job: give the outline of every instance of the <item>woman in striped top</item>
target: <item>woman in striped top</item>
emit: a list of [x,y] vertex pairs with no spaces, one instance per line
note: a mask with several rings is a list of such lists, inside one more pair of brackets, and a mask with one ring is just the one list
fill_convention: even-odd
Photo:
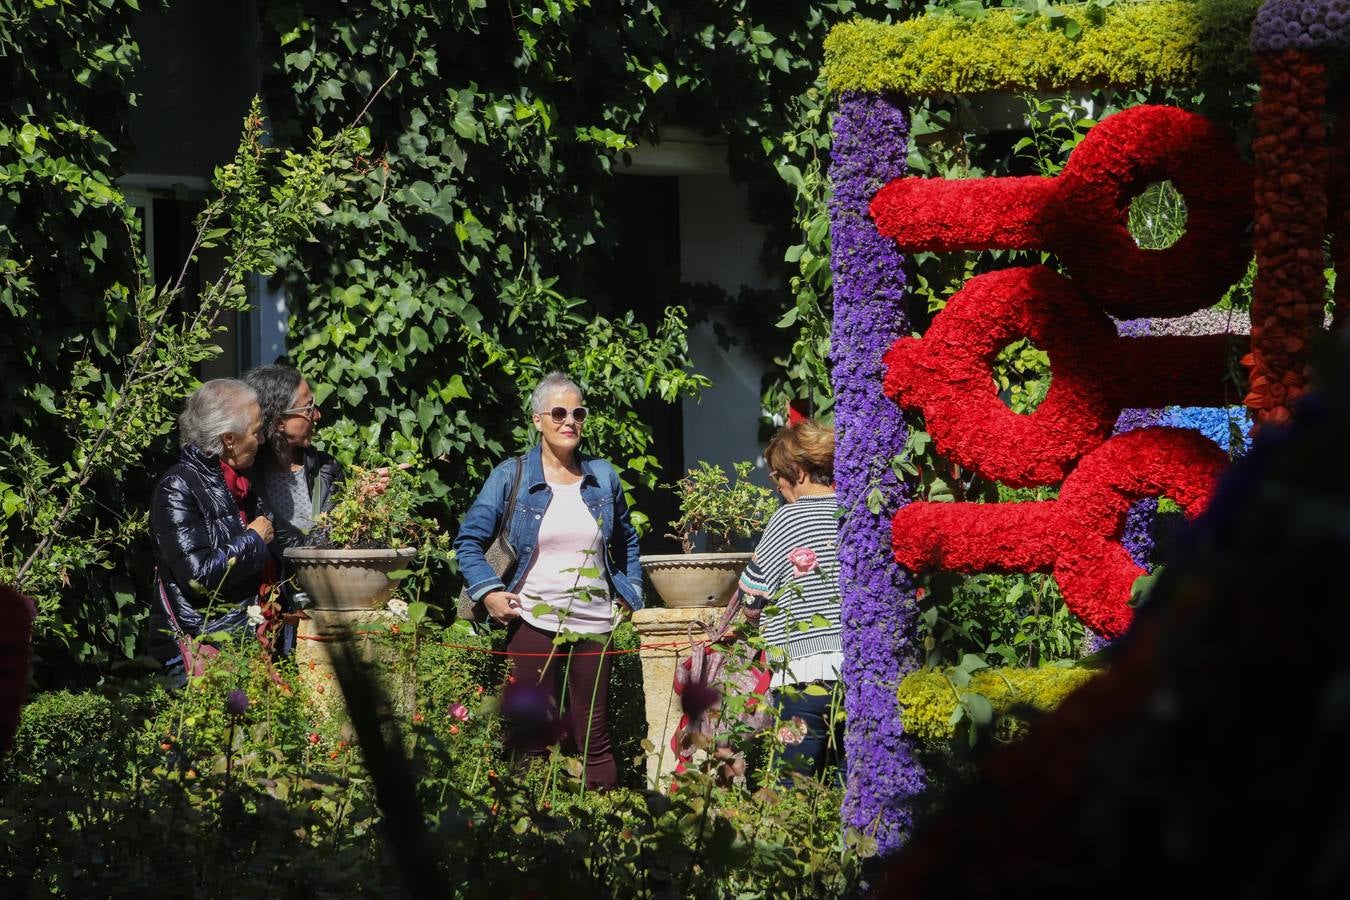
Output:
[[831,429],[811,420],[778,430],[764,451],[771,477],[787,503],[773,515],[740,581],[748,619],[758,621],[765,606],[777,611],[764,615],[761,630],[768,646],[777,650],[772,683],[786,729],[779,732],[787,739],[784,758],[808,773],[821,777],[831,762],[844,774],[842,726],[833,721],[842,659],[838,577],[838,506],[833,484],[834,436]]

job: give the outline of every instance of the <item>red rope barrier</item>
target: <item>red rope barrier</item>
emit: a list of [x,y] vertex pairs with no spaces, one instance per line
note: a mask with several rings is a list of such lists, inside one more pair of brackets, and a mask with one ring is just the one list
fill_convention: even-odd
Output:
[[[678,648],[689,648],[707,643],[701,640],[692,644],[686,641],[674,641],[659,643],[641,644],[635,648],[594,651],[573,651],[572,655],[581,656],[627,655],[649,649]],[[549,653],[536,652],[532,653],[518,653],[479,646],[442,642],[433,642],[438,646],[500,656],[531,657],[544,658],[561,655],[567,651],[563,647]],[[297,640],[306,640],[324,643],[342,641],[354,636],[377,634],[384,633],[377,631],[359,631],[341,635],[297,635]]]

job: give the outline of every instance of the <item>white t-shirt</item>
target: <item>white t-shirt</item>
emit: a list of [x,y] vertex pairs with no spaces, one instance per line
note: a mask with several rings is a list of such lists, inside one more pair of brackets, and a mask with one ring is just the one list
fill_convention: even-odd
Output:
[[[584,503],[579,482],[572,484],[548,483],[552,491],[552,499],[541,520],[536,552],[520,588],[522,620],[545,631],[568,631],[595,634],[607,633],[615,627],[617,611],[603,573],[601,534],[598,524]],[[548,614],[536,616],[533,609],[542,603],[552,608]]]

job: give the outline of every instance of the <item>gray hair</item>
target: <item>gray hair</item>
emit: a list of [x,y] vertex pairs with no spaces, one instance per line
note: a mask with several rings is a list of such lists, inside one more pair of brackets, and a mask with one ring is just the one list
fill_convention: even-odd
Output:
[[180,447],[194,445],[207,455],[218,456],[224,451],[223,435],[227,433],[244,434],[251,423],[253,405],[258,403],[257,392],[245,382],[235,379],[214,379],[204,383],[190,395],[178,419]]
[[584,396],[580,387],[567,375],[558,371],[554,371],[543,378],[533,392],[531,396],[531,411],[537,413],[545,411],[549,395],[557,391],[567,391],[574,392],[579,398],[584,400]]

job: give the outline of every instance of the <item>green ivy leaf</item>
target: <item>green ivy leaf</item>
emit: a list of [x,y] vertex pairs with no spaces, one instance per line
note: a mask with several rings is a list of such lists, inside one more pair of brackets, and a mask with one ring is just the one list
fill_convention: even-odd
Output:
[[991,703],[984,695],[974,692],[963,694],[961,704],[973,723],[980,726],[988,725],[993,719],[993,709]]

